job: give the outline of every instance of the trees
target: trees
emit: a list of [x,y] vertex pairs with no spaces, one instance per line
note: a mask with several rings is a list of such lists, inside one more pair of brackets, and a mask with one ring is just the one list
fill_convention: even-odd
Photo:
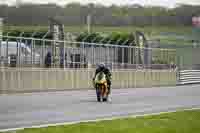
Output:
[[62,17],[63,23],[66,25],[84,25],[86,22],[86,18],[89,13],[92,14],[93,22],[94,25],[113,26],[125,26],[129,25],[140,26],[151,25],[153,21],[153,23],[157,25],[162,25],[167,26],[174,25],[182,23],[182,25],[191,25],[191,20],[192,14],[200,14],[200,6],[192,6],[183,4],[173,9],[169,9],[162,7],[157,6],[151,7],[145,7],[140,5],[136,5],[118,6],[114,5],[107,7],[102,5],[94,4],[82,5],[79,3],[71,3],[63,7],[53,4],[46,4],[40,5],[34,4],[30,4],[21,4],[18,9],[14,6],[0,5],[0,16],[5,18],[7,24],[12,25],[47,25],[49,17],[53,17],[58,16]]

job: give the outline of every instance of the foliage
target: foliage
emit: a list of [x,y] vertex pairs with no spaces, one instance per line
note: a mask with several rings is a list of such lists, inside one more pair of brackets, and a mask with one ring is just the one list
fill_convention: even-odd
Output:
[[92,14],[92,24],[96,26],[96,25],[109,26],[150,26],[154,25],[158,26],[175,26],[179,25],[186,26],[191,26],[191,17],[195,14],[200,15],[200,5],[193,6],[189,5],[181,5],[175,8],[169,9],[159,6],[148,7],[136,4],[132,5],[119,6],[115,5],[110,6],[106,6],[95,4],[82,5],[78,3],[69,3],[69,4],[61,7],[57,5],[53,4],[22,4],[17,8],[14,6],[0,5],[0,17],[5,18],[5,23],[9,25],[31,25],[36,26],[41,25],[47,25],[48,23],[49,17],[57,17],[59,21],[63,23],[67,26],[77,25],[78,26],[82,26],[86,24],[86,18],[88,14]]
[[[39,31],[35,33],[33,32],[28,31],[24,32],[23,32],[19,30],[11,30],[13,31],[3,32],[4,37],[5,36],[9,35],[7,36],[17,37],[21,37],[19,36],[26,37],[32,37],[33,36],[35,38],[40,38],[40,39],[44,37],[47,32],[48,31],[44,32],[46,31]],[[52,39],[52,35],[50,34],[46,34],[48,35],[44,38],[48,39]]]
[[96,33],[93,33],[89,34],[86,32],[85,32],[81,34],[76,38],[76,41],[81,42],[87,42],[91,43],[97,40],[95,39],[101,36],[99,35],[101,34]]
[[107,33],[106,35],[98,33],[90,33],[92,34],[84,33],[80,34],[77,38],[76,41],[80,42],[97,43],[109,44],[118,45],[129,45],[135,41],[135,39],[134,35],[133,35],[129,33],[123,33],[113,32],[111,33]]
[[153,64],[168,64],[170,63],[166,60],[156,59],[157,60],[153,60],[152,63]]

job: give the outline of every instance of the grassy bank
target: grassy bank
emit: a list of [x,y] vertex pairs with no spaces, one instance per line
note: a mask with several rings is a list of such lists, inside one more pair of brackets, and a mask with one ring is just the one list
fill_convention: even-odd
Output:
[[153,116],[149,116],[134,118],[121,119],[97,122],[83,123],[71,125],[63,126],[52,127],[37,129],[27,129],[15,132],[18,133],[135,133],[187,133],[199,133],[200,129],[199,122],[200,124],[200,110],[195,110],[193,111],[186,111],[171,113]]
[[[113,32],[128,33],[134,33],[138,30],[144,33],[147,38],[147,39],[154,40],[156,40],[155,39],[160,41],[161,47],[165,48],[165,47],[169,48],[184,47],[192,46],[193,43],[192,42],[194,34],[193,33],[193,28],[190,26],[170,26],[172,27],[164,26],[146,26],[142,27],[130,26],[121,26],[117,27],[105,26],[92,26],[92,32],[109,33]],[[6,32],[19,31],[26,32],[30,32],[39,31],[37,32],[44,31],[44,32],[48,31],[48,26],[4,26],[4,31]],[[85,32],[87,31],[87,27],[83,25],[84,26],[79,26],[65,26],[65,32],[68,32],[80,34],[80,33]]]
[[[111,27],[109,26],[92,26],[92,31],[95,32],[126,32],[124,33],[134,32],[137,30],[139,30],[145,33],[146,34],[151,34],[152,32],[152,35],[157,34],[163,32],[175,33],[180,34],[188,34],[192,33],[192,28],[188,26],[189,27],[185,26],[184,27],[182,26],[179,27],[175,26],[171,27],[163,26],[146,26],[142,27],[128,26]],[[4,30],[10,31],[13,30],[30,31],[36,31],[34,30],[41,31],[46,31],[48,28],[48,26],[6,26],[5,25]],[[87,31],[87,27],[85,26],[65,26],[65,31],[68,32],[80,32]]]
[[[156,39],[160,39],[161,43],[162,44],[166,45],[170,44],[175,45],[180,45],[189,44],[192,42],[187,40],[189,39],[187,38],[191,38],[192,32],[192,27],[188,26],[170,26],[172,27],[164,26],[146,26],[142,27],[128,26],[110,27],[112,26],[92,26],[91,31],[92,29],[92,32],[111,33],[111,32],[130,33],[134,33],[138,30],[143,32],[147,38]],[[8,32],[11,31],[15,30],[27,32],[42,31],[46,31],[48,30],[48,26],[4,26],[4,31]],[[87,31],[87,27],[83,25],[84,26],[65,26],[65,32],[78,33],[85,32]],[[178,38],[180,37],[178,35],[184,36],[182,38]]]

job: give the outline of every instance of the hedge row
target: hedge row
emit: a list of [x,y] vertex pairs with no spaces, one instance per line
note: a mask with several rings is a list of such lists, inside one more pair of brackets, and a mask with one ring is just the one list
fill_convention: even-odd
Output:
[[94,33],[89,34],[87,33],[81,33],[76,39],[76,41],[81,42],[98,43],[106,44],[121,45],[127,45],[125,46],[131,45],[135,45],[135,36],[133,34],[121,33],[112,33],[108,34]]
[[[9,35],[7,36],[19,37],[22,32],[17,30],[14,30],[10,32],[3,32],[3,35],[5,36]],[[36,32],[34,36],[34,38],[40,38],[40,39],[44,37],[44,35],[48,32],[43,31],[43,33],[41,30],[40,32]],[[25,32],[21,35],[24,37],[32,37],[33,33],[34,32],[27,32],[29,31]],[[50,34],[49,34],[44,38],[48,39],[52,39],[52,35]],[[9,40],[13,41],[11,40],[15,41],[17,39],[15,39],[14,38]]]
[[[81,42],[98,43],[108,44],[119,45],[135,45],[135,36],[133,34],[127,33],[112,33],[108,34],[94,33],[89,34],[85,32],[86,33],[81,33],[78,37],[77,35],[76,41]],[[3,32],[4,37],[5,36],[8,35],[10,36],[19,37],[21,33],[21,32],[17,30],[14,30],[10,32]],[[40,39],[44,37],[44,35],[48,32],[44,31],[39,31],[41,32],[36,32],[36,35],[35,33],[34,38],[40,38]],[[33,32],[25,31],[22,36],[25,37],[32,37]],[[49,34],[44,38],[48,39],[52,39],[53,38],[51,34]],[[17,39],[10,39],[11,41]]]

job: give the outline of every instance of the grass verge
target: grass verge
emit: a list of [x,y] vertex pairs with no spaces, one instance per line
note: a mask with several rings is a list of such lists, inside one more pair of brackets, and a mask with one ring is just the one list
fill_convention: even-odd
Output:
[[[139,30],[145,33],[146,34],[158,35],[159,34],[162,32],[176,33],[179,34],[191,34],[192,32],[192,27],[188,26],[168,26],[145,26],[141,27],[133,26],[118,26],[120,27],[114,26],[93,26],[91,27],[93,32],[103,32],[107,33],[114,32],[120,32],[127,33],[134,32],[137,30]],[[48,26],[5,26],[4,29],[6,31],[18,30],[23,31],[46,31],[48,30]],[[80,25],[78,26],[65,26],[65,31],[68,32],[82,32],[87,31],[87,27],[85,25],[81,26]]]
[[200,129],[199,122],[200,124],[200,110],[194,110],[192,111],[183,111],[152,116],[147,116],[135,118],[127,118],[123,119],[111,120],[96,122],[83,123],[71,125],[52,127],[36,129],[27,129],[16,131],[16,133],[199,133]]
[[[120,27],[112,26],[92,26],[91,28],[92,32],[109,33],[113,32],[124,33],[134,33],[138,30],[143,32],[147,38],[152,39],[160,39],[161,43],[161,44],[168,45],[170,44],[175,45],[190,45],[191,43],[192,27],[188,26],[145,26],[141,27],[135,26],[118,26]],[[48,26],[4,26],[4,31],[6,32],[10,32],[14,30],[22,31],[27,32],[27,31],[30,32],[38,31],[36,32],[44,31],[48,31]],[[87,27],[84,25],[80,25],[76,26],[65,26],[65,32],[78,33],[85,32],[87,31]],[[176,38],[179,37],[176,35],[181,35],[184,37],[180,38]],[[187,39],[188,37],[189,39],[189,40]]]

